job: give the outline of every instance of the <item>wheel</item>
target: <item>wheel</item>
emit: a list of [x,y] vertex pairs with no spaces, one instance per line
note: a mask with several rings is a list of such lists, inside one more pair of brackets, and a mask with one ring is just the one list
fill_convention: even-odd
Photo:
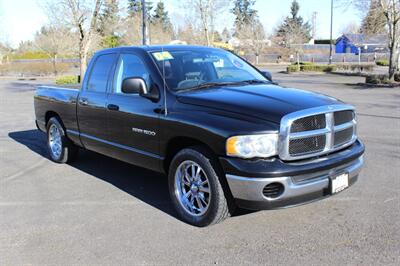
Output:
[[216,171],[213,166],[215,163],[214,159],[199,147],[183,149],[173,159],[170,166],[168,178],[170,195],[175,208],[181,218],[185,221],[193,225],[202,227],[218,223],[222,221],[229,216],[229,210],[227,201]]
[[67,139],[64,128],[56,117],[51,117],[47,124],[47,145],[50,157],[54,162],[61,163],[65,163],[73,161],[77,157],[78,148],[71,141]]

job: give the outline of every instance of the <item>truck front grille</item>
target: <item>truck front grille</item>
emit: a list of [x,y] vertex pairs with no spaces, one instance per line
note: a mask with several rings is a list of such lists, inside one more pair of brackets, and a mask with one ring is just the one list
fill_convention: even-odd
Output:
[[326,143],[326,138],[322,135],[318,135],[320,136],[315,136],[296,139],[294,139],[290,140],[289,147],[289,153],[292,154],[305,154],[318,152],[322,151],[325,147]]
[[309,131],[317,129],[321,129],[326,127],[325,115],[324,114],[320,114],[320,115],[311,116],[298,119],[299,120],[294,121],[291,127],[291,132],[298,132]]
[[353,136],[354,132],[353,126],[348,128],[340,131],[335,132],[334,135],[334,146],[336,147],[341,145],[351,140]]
[[284,160],[294,160],[312,157],[332,152],[350,145],[356,141],[356,124],[354,111],[353,107],[346,105],[331,105],[328,106],[313,108],[289,114],[283,117],[281,122],[280,137],[280,145],[279,156]]

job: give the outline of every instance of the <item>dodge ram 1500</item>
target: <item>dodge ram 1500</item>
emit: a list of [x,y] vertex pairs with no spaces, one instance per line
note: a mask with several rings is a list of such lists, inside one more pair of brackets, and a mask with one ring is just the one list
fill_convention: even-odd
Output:
[[364,146],[356,134],[356,115],[353,107],[334,98],[296,89],[282,87],[273,82],[271,76],[259,70],[243,59],[230,52],[215,48],[180,45],[167,46],[120,47],[97,52],[91,60],[80,90],[47,86],[38,87],[34,99],[37,128],[47,133],[47,145],[51,159],[56,162],[65,163],[75,159],[79,148],[91,150],[142,167],[167,174],[171,199],[178,213],[183,220],[197,226],[205,226],[220,222],[232,212],[236,206],[253,210],[277,208],[297,205],[323,198],[346,189],[356,181],[363,163]]

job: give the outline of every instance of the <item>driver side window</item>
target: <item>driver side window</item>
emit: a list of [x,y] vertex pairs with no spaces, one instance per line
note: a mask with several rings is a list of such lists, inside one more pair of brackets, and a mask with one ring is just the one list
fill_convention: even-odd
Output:
[[143,78],[147,86],[149,87],[150,81],[149,73],[146,68],[144,64],[138,56],[131,54],[121,54],[115,71],[113,88],[113,92],[119,94],[124,94],[122,91],[122,83],[124,79],[134,77],[138,77]]

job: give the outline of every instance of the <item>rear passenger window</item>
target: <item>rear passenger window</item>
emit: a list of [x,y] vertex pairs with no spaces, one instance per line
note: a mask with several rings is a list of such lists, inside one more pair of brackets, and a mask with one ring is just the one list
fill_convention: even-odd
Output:
[[117,54],[107,54],[103,55],[100,55],[96,60],[92,69],[89,79],[87,89],[88,91],[99,92],[106,92],[107,87],[107,83],[110,72],[116,59]]

